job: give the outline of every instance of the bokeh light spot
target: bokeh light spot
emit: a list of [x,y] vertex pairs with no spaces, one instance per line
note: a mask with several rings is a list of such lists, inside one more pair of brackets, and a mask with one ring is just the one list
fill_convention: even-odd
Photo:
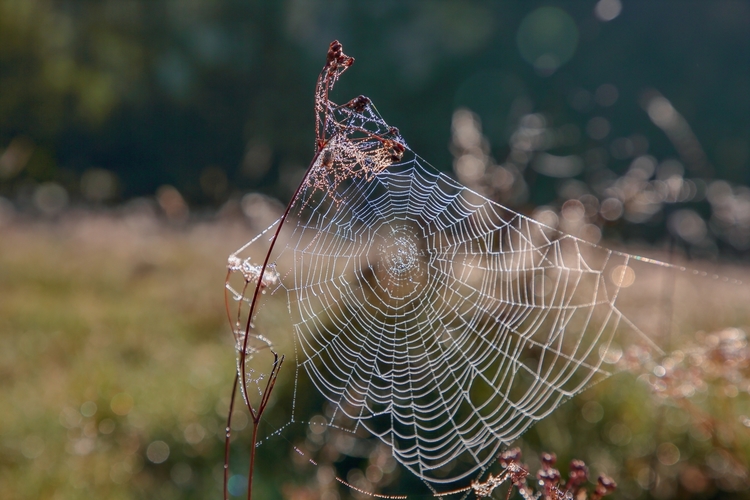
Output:
[[247,488],[247,478],[242,475],[234,475],[229,479],[227,487],[229,493],[233,496],[241,496],[246,492]]
[[170,472],[170,476],[173,482],[178,485],[186,485],[191,481],[193,473],[192,472],[192,468],[187,463],[180,462],[173,466]]
[[577,155],[570,155],[564,156],[554,155],[542,152],[536,155],[532,164],[532,168],[538,172],[547,176],[560,178],[571,177],[580,174],[584,168],[583,160]]
[[616,86],[611,84],[604,84],[596,89],[595,94],[595,100],[597,104],[603,107],[608,107],[614,105],[617,101],[619,97],[619,92]]
[[600,211],[601,215],[605,220],[610,221],[614,221],[618,219],[622,216],[623,212],[623,207],[622,203],[619,199],[610,197],[604,200],[601,204]]
[[657,449],[657,457],[660,462],[664,465],[670,466],[675,464],[679,461],[680,457],[680,451],[674,444],[669,442],[666,442],[659,445]]
[[624,446],[628,444],[631,440],[632,434],[629,428],[622,424],[616,423],[610,427],[608,435],[609,440],[614,444],[620,446]]
[[608,346],[601,346],[599,350],[600,357],[605,363],[612,364],[618,363],[621,359],[623,355],[623,351],[621,347],[616,344],[612,343]]
[[118,484],[123,484],[127,482],[130,478],[132,474],[132,469],[129,463],[124,461],[120,461],[113,464],[110,469],[110,477],[113,483]]
[[102,420],[99,424],[98,428],[100,433],[105,435],[110,434],[115,430],[116,426],[115,422],[111,419],[107,418],[107,419]]
[[204,438],[206,434],[205,428],[197,423],[191,423],[185,428],[184,433],[184,437],[186,442],[192,444],[197,444],[201,442]]
[[52,182],[48,182],[40,185],[34,192],[33,200],[36,207],[39,211],[46,215],[54,215],[61,211],[68,203],[68,194],[66,189],[57,183]]
[[590,119],[586,127],[586,131],[589,136],[593,139],[597,140],[601,140],[605,138],[609,133],[611,129],[610,123],[606,118],[597,116]]
[[620,0],[601,0],[595,5],[594,12],[595,16],[601,21],[607,22],[612,20],[619,16],[622,9],[622,5]]
[[667,225],[671,232],[687,242],[693,244],[698,244],[706,237],[708,230],[706,223],[697,212],[689,209],[683,209],[675,212],[669,216]]
[[585,420],[590,423],[597,423],[602,419],[604,414],[604,410],[601,404],[595,401],[589,401],[582,407],[581,412],[582,415]]
[[324,433],[327,429],[327,422],[325,418],[321,415],[315,415],[310,419],[309,426],[311,431],[315,434],[320,434]]
[[159,464],[165,462],[168,458],[170,453],[170,449],[168,444],[163,441],[158,440],[149,444],[146,453],[148,459],[155,464]]
[[117,177],[111,172],[104,169],[95,168],[86,171],[81,178],[81,192],[86,199],[93,202],[102,202],[110,199],[115,196],[117,185]]
[[83,403],[80,410],[82,415],[85,417],[91,417],[95,415],[97,410],[97,406],[95,402],[91,401],[88,401]]
[[132,409],[134,402],[132,397],[127,393],[123,393],[116,394],[112,399],[110,405],[113,412],[118,415],[123,416],[127,415]]
[[623,288],[627,288],[633,284],[635,280],[635,274],[634,270],[630,267],[624,265],[616,266],[612,272],[611,278],[614,284]]
[[571,16],[561,9],[556,7],[542,7],[533,11],[522,20],[517,33],[517,44],[522,57],[536,68],[541,75],[549,75],[553,73],[561,66],[570,60],[574,54],[577,47],[579,35],[577,26]]

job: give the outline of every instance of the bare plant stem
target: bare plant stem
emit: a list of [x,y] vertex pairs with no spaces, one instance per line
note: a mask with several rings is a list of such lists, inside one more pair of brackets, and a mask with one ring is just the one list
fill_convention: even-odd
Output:
[[253,475],[255,460],[256,453],[257,439],[258,423],[253,420],[253,428],[251,442],[250,457],[250,461],[248,477],[248,482],[247,486],[248,494],[247,499],[251,500],[252,494],[252,489]]
[[250,461],[248,477],[248,495],[247,499],[251,500],[253,475],[257,443],[257,432],[261,417],[267,405],[276,382],[282,364],[284,360],[283,354],[280,358],[274,351],[274,361],[270,376],[257,410],[256,415],[253,419],[253,428]]
[[248,489],[247,500],[252,500],[252,482],[254,467],[255,450],[257,439],[257,431],[261,416],[275,384],[276,379],[284,357],[278,358],[278,355],[274,352],[275,359],[269,380],[257,410],[253,406],[248,397],[246,383],[246,363],[248,343],[252,321],[260,294],[261,286],[261,281],[268,266],[269,261],[282,227],[288,216],[292,207],[297,200],[322,150],[321,148],[315,154],[306,171],[305,177],[296,190],[280,220],[272,238],[262,266],[259,275],[253,295],[248,314],[242,348],[240,355],[240,371],[235,377],[227,422],[225,444],[224,500],[228,500],[229,456],[231,429],[231,423],[237,386],[239,385],[253,422],[253,428],[250,463],[248,475]]
[[[252,413],[252,421],[253,427],[250,460],[248,476],[248,494],[247,499],[251,500],[252,494],[252,484],[255,461],[256,448],[257,444],[257,435],[261,417],[266,408],[275,385],[282,365],[285,358],[282,354],[280,358],[277,353],[273,352],[274,360],[269,378],[257,408]],[[239,375],[235,376],[226,429],[225,447],[224,482],[224,500],[228,500],[229,461],[231,430],[231,421],[238,382]],[[248,402],[248,406],[252,407]]]
[[240,358],[240,369],[234,384],[227,422],[225,448],[224,499],[228,500],[229,450],[232,417],[236,388],[239,385],[253,422],[252,446],[249,467],[247,500],[252,499],[252,483],[258,427],[263,412],[268,402],[284,358],[273,351],[274,361],[270,376],[258,407],[254,408],[248,396],[246,381],[246,365],[248,342],[253,319],[257,306],[263,279],[280,232],[291,210],[308,182],[312,171],[328,141],[325,137],[325,126],[328,121],[329,104],[328,93],[338,75],[336,71],[340,68],[346,69],[354,62],[353,58],[346,58],[341,51],[341,44],[335,40],[330,46],[326,64],[319,77],[317,88],[320,93],[315,99],[324,104],[322,122],[316,122],[317,149],[306,171],[303,179],[295,191],[278,223],[259,273],[255,288],[249,308]]
[[224,468],[223,497],[224,500],[228,500],[228,490],[230,450],[231,426],[231,422],[234,406],[234,402],[236,394],[236,390],[238,385],[238,378],[239,376],[236,372],[233,384],[225,432]]

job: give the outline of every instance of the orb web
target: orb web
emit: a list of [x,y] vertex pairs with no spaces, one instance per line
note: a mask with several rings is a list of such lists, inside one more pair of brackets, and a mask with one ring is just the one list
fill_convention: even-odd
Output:
[[[247,351],[244,397],[253,398],[251,387],[262,387],[264,365],[255,366],[266,346],[294,360],[294,386],[305,381],[321,396],[328,408],[322,425],[357,435],[363,431],[381,441],[398,462],[438,492],[466,484],[482,475],[501,449],[582,389],[612,374],[622,346],[637,343],[658,350],[650,338],[623,313],[618,303],[623,292],[648,273],[635,273],[634,266],[648,260],[602,248],[553,229],[487,199],[436,170],[410,150],[396,129],[388,126],[367,98],[359,98],[342,107],[328,103],[319,110],[319,127],[328,134],[290,207],[289,214],[230,256],[228,290],[238,305],[235,334],[240,347],[246,330],[253,338]],[[297,391],[286,421],[276,423],[274,435],[292,424],[314,425],[296,404]],[[263,289],[262,302],[251,319],[246,316],[257,285]],[[261,265],[273,241],[267,268]],[[280,325],[288,316],[289,330]],[[276,298],[284,298],[285,310]]]
[[[396,460],[428,483],[439,484],[475,477],[496,455],[499,449],[517,439],[525,430],[588,385],[612,373],[604,356],[616,335],[640,333],[617,309],[618,294],[631,278],[630,256],[613,252],[560,233],[482,197],[435,171],[412,153],[411,158],[372,177],[351,179],[331,193],[316,197],[312,186],[302,192],[278,241],[267,280],[271,294],[285,295],[293,328],[297,376],[305,376],[335,409],[327,423],[344,428],[362,427],[391,447]],[[254,244],[268,245],[268,238],[259,237],[233,256],[251,268],[258,257],[244,257]],[[381,127],[386,127],[371,107],[359,118]],[[238,288],[232,290],[237,298],[249,296]],[[268,340],[275,345],[285,345],[284,340]]]

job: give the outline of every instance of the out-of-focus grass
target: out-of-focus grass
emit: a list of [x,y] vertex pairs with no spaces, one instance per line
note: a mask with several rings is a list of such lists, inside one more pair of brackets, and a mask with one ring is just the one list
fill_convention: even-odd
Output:
[[[226,401],[231,388],[234,360],[222,299],[225,257],[247,237],[248,227],[198,224],[185,229],[165,228],[152,220],[139,218],[88,217],[51,224],[36,223],[0,227],[0,460],[0,499],[61,498],[193,498],[219,497]],[[163,440],[170,448],[166,459],[162,445],[158,464],[148,460],[150,443]],[[158,444],[150,452],[158,455]]]
[[[0,499],[153,498],[220,498],[225,417],[235,363],[222,297],[226,257],[258,231],[241,223],[197,223],[181,228],[169,227],[147,217],[86,216],[49,223],[17,223],[0,228],[0,489]],[[525,457],[533,468],[536,451],[557,452],[564,473],[571,458],[585,459],[594,472],[607,472],[619,480],[621,497],[701,497],[742,487],[742,476],[732,479],[730,453],[746,465],[750,441],[742,416],[750,415],[747,388],[722,379],[699,392],[691,402],[720,424],[708,429],[681,405],[668,401],[662,407],[650,401],[647,387],[627,375],[618,375],[575,398],[524,436]],[[674,313],[678,344],[693,337],[695,330],[748,325],[748,286],[727,286],[709,279],[692,286],[675,286],[666,316]],[[256,498],[315,498],[338,487],[340,499],[357,496],[325,475],[311,470],[307,461],[296,461],[291,442],[285,449],[261,445]],[[233,473],[245,474],[248,429],[233,449]],[[275,398],[291,398],[294,360],[288,359]],[[688,312],[697,313],[689,326],[676,320]],[[247,424],[247,417],[236,418],[237,431]],[[417,482],[402,473],[403,486]]]

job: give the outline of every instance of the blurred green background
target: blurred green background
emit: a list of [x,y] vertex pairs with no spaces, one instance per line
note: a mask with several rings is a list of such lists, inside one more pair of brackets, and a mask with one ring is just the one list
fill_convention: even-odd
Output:
[[[450,167],[450,116],[457,107],[466,106],[480,116],[494,156],[501,160],[509,153],[509,139],[520,117],[531,112],[544,113],[550,126],[575,125],[579,136],[566,144],[567,152],[582,154],[599,146],[608,151],[616,138],[642,134],[647,140],[646,150],[660,160],[680,154],[642,108],[644,95],[655,90],[665,96],[685,118],[705,150],[706,159],[685,166],[694,175],[713,176],[744,184],[749,182],[750,43],[750,7],[745,1],[678,1],[607,3],[595,13],[596,2],[396,2],[201,0],[22,1],[2,0],[0,8],[0,149],[17,142],[18,161],[5,160],[0,171],[0,194],[25,207],[39,183],[56,182],[67,190],[70,203],[89,201],[121,201],[154,194],[160,185],[173,184],[192,205],[215,208],[231,197],[262,188],[283,198],[291,188],[289,178],[306,165],[312,150],[312,90],[329,42],[339,38],[358,62],[340,83],[334,97],[342,101],[363,93],[372,98],[387,121],[397,125],[412,148],[441,169]],[[608,134],[586,134],[587,123],[597,115],[609,121]],[[530,197],[536,205],[554,200],[553,186],[544,185]],[[608,154],[609,168],[625,168],[628,154]],[[113,187],[96,174],[99,168],[115,175]]]
[[[313,89],[330,41],[337,38],[357,61],[336,87],[334,101],[365,93],[418,154],[473,188],[551,225],[597,242],[656,246],[688,258],[745,261],[750,243],[750,3],[738,0],[637,2],[612,0],[564,2],[415,1],[95,0],[0,0],[0,375],[0,498],[220,498],[223,424],[235,362],[221,297],[227,256],[274,218],[279,204],[255,191],[286,202],[313,153]],[[615,476],[625,498],[748,497],[748,365],[738,360],[734,371],[710,374],[697,405],[710,412],[713,428],[681,405],[651,405],[649,388],[626,377],[590,390],[526,436],[530,453],[544,449],[568,459],[578,457]],[[348,498],[352,491],[333,488],[320,471],[301,470],[289,478],[290,450],[273,450],[274,463],[261,463],[258,498]],[[739,312],[715,328],[747,326],[742,292],[718,291]],[[704,351],[724,345],[724,337],[707,333],[696,341]],[[235,449],[238,471],[247,460],[245,431]],[[409,478],[393,477],[389,489],[412,488]]]

